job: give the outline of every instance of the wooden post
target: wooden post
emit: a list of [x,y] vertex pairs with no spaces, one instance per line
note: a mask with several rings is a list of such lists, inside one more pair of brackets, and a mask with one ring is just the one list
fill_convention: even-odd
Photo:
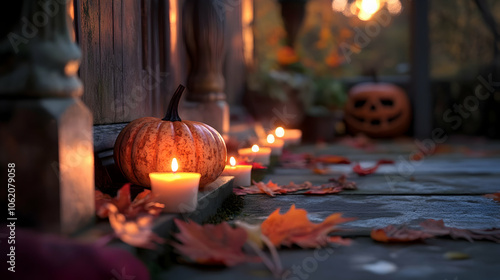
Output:
[[414,122],[414,136],[421,139],[430,137],[433,126],[433,104],[432,95],[430,91],[429,66],[429,50],[430,46],[429,37],[428,8],[428,0],[410,1],[411,9],[411,89],[410,96],[413,106]]
[[[77,74],[81,53],[72,38],[72,28],[69,12],[72,6],[72,1],[60,0],[43,1],[33,0],[24,0],[17,11],[10,11],[20,17],[12,18],[8,25],[10,29],[0,43],[0,56],[3,60],[0,81],[0,166],[5,174],[8,165],[14,166],[15,181],[12,185],[15,192],[15,210],[10,214],[17,226],[33,227],[44,231],[67,234],[72,234],[93,221],[94,213],[94,187],[92,121],[92,115],[81,101],[82,86]],[[3,205],[7,205],[7,191],[3,191],[0,197]]]
[[187,81],[188,94],[187,99],[196,103],[187,106],[184,110],[189,114],[191,119],[202,121],[210,125],[223,134],[229,131],[229,109],[226,100],[226,95],[224,92],[225,82],[222,70],[225,55],[224,42],[225,7],[224,1],[216,0],[187,0],[184,5],[182,21],[184,39],[186,44],[187,51],[190,61],[190,66]]

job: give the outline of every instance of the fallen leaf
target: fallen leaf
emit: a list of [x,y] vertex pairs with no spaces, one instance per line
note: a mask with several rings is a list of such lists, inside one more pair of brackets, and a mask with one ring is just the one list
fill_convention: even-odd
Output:
[[287,185],[280,186],[280,188],[278,191],[280,194],[293,193],[298,191],[310,189],[313,186],[311,182],[307,181],[303,182],[305,183],[300,184],[296,184],[293,182],[291,182]]
[[315,167],[316,168],[312,168],[314,169],[312,170],[314,174],[323,175],[328,174],[330,170],[329,169],[328,167],[321,168]]
[[313,161],[325,164],[350,164],[351,162],[350,160],[346,158],[341,156],[331,155],[322,155],[324,156],[320,156],[313,159],[315,160]]
[[302,184],[298,185],[292,182],[287,185],[280,186],[270,180],[268,183],[258,182],[252,181],[253,185],[246,187],[241,187],[233,188],[233,192],[237,195],[256,194],[266,194],[273,197],[279,194],[285,194],[295,192],[300,190],[304,190],[308,189],[313,185],[309,182],[305,182]]
[[356,183],[355,182],[347,181],[347,178],[345,174],[344,174],[337,178],[331,178],[329,179],[330,183],[325,184],[318,186],[312,186],[309,191],[305,192],[304,193],[304,194],[313,195],[321,195],[338,193],[344,190],[353,190],[357,189]]
[[305,192],[304,193],[304,194],[311,195],[321,195],[338,193],[342,191],[344,189],[343,188],[334,183],[329,183],[327,184],[323,184],[325,185],[311,187],[311,189]]
[[135,247],[145,248],[153,250],[157,249],[156,243],[160,244],[164,244],[164,239],[156,235],[152,230],[155,216],[148,214],[140,214],[132,219],[128,218],[123,214],[119,212],[117,207],[114,204],[108,203],[104,205],[108,210],[108,216],[110,224],[118,238],[119,238],[124,242]]
[[446,227],[443,220],[437,220],[429,219],[424,221],[420,225],[424,230],[426,232],[432,234],[436,236],[449,236],[454,239],[462,238],[472,242],[475,240],[488,240],[500,243],[500,229],[492,228],[494,229],[462,229],[450,227]]
[[337,183],[341,186],[343,190],[356,190],[357,188],[357,186],[355,182],[351,181],[347,181],[347,176],[344,174],[337,178],[330,178],[329,181],[332,182]]
[[389,224],[389,226],[382,228],[372,230],[370,235],[373,240],[381,242],[389,243],[393,243],[414,242],[434,237],[435,236],[424,231],[409,229],[405,226],[397,227]]
[[172,242],[172,246],[182,255],[195,263],[207,265],[218,265],[233,266],[247,262],[259,262],[259,258],[245,254],[242,249],[247,239],[247,232],[241,228],[232,228],[229,224],[225,222],[215,225],[212,224],[200,225],[192,221],[185,222],[178,219],[173,219],[179,229],[180,233],[175,233],[174,236],[180,243],[176,242]]
[[500,192],[498,192],[496,193],[483,195],[486,197],[494,200],[498,202],[500,202]]
[[341,213],[335,213],[327,217],[321,224],[311,223],[307,217],[307,211],[303,209],[296,209],[294,204],[284,215],[279,213],[279,207],[262,223],[261,228],[263,234],[268,237],[272,244],[277,247],[281,245],[288,246],[295,244],[303,248],[315,248],[325,246],[331,242],[347,245],[350,243],[350,240],[343,239],[337,236],[330,237],[328,234],[336,230],[336,225],[354,220],[354,218],[343,218]]
[[130,187],[131,183],[127,183],[118,191],[116,197],[112,198],[112,197],[97,190],[95,192],[96,215],[102,218],[108,217],[109,209],[105,204],[112,204],[116,207],[118,212],[122,214],[127,218],[133,218],[142,213],[147,213],[153,215],[158,215],[164,207],[164,205],[154,201],[154,198],[150,190],[145,190],[137,195],[131,203]]
[[395,162],[392,160],[380,159],[373,167],[367,168],[362,168],[360,164],[358,163],[354,166],[353,167],[353,171],[359,175],[360,176],[365,176],[374,173],[378,168],[381,164],[392,164]]

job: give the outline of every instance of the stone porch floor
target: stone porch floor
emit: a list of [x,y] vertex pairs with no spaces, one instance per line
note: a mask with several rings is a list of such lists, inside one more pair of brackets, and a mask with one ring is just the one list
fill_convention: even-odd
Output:
[[[320,222],[331,213],[341,212],[347,217],[356,217],[357,220],[343,225],[342,235],[352,238],[354,242],[351,246],[326,248],[318,250],[283,249],[279,251],[286,272],[282,279],[437,279],[443,280],[484,279],[500,279],[500,244],[482,241],[471,243],[464,240],[434,239],[414,244],[382,244],[371,240],[369,235],[372,228],[396,224],[416,225],[424,219],[443,219],[447,226],[474,229],[500,227],[500,204],[481,195],[500,191],[500,142],[468,141],[461,144],[445,144],[447,152],[435,154],[413,164],[406,160],[412,152],[417,151],[415,143],[409,142],[379,143],[370,151],[361,150],[338,144],[323,146],[305,145],[294,149],[293,153],[306,152],[318,155],[325,154],[343,155],[352,160],[368,164],[382,158],[396,160],[395,165],[382,165],[375,174],[361,177],[351,172],[352,167],[339,165],[331,166],[332,174],[317,175],[306,169],[290,169],[278,168],[264,179],[283,184],[307,181],[318,184],[326,183],[328,179],[346,173],[349,179],[357,183],[358,191],[344,191],[339,194],[322,196],[284,195],[272,198],[265,195],[248,195],[244,197],[245,205],[238,219],[251,223],[260,222],[278,207],[286,210],[293,204],[308,211],[310,220]],[[206,268],[176,264],[160,274],[160,279],[274,279],[263,264],[247,264],[229,268]],[[467,254],[470,258],[462,260],[450,260],[443,256],[451,250]]]

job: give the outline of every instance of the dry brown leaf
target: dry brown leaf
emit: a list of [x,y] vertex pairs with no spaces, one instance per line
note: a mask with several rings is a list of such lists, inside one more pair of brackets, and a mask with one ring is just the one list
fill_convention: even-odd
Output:
[[218,265],[233,266],[247,262],[259,262],[259,258],[245,254],[242,249],[243,246],[247,240],[247,232],[241,228],[232,228],[229,224],[225,222],[215,225],[212,224],[200,225],[192,221],[185,222],[177,219],[174,220],[180,232],[173,235],[181,243],[172,242],[172,246],[182,255],[194,262],[199,264],[210,265]]
[[372,230],[370,235],[372,239],[380,242],[391,243],[414,242],[434,237],[433,235],[419,230],[415,230],[409,229],[404,226],[398,227],[391,225],[381,228]]
[[462,238],[472,242],[475,240],[487,240],[496,242],[500,244],[500,229],[493,228],[491,229],[462,229],[450,227],[446,227],[443,220],[438,220],[428,219],[419,224],[423,227],[425,232],[432,234],[436,236],[449,236],[454,239]]

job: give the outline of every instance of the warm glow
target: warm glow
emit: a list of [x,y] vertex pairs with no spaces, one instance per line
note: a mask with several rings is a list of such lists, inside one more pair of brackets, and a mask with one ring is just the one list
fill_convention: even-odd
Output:
[[270,145],[271,144],[275,142],[275,138],[274,135],[270,134],[267,136],[267,141]]
[[249,66],[253,64],[254,41],[253,30],[252,26],[254,14],[253,13],[253,0],[243,0],[242,5],[242,23],[243,47],[244,57],[245,61]]
[[387,7],[388,11],[392,14],[399,14],[401,12],[402,6],[399,0],[392,0],[387,2]]
[[345,9],[347,4],[347,0],[333,0],[332,5],[332,9],[335,11],[341,12]]
[[368,21],[372,16],[372,14],[367,13],[362,10],[361,10],[358,15],[358,18],[363,21]]
[[356,0],[352,1],[346,0],[333,0],[331,6],[332,4],[332,10],[338,12],[342,12],[346,16],[357,16],[360,20],[367,21],[373,18],[376,13],[385,6],[388,11],[392,14],[399,14],[403,8],[400,0]]
[[378,11],[380,7],[380,0],[361,0],[360,6],[359,6],[361,11],[368,14],[372,15]]
[[234,157],[231,157],[230,160],[230,164],[233,168],[236,164],[236,161]]
[[255,153],[259,151],[259,146],[257,145],[253,145],[251,149],[253,153],[254,152]]
[[276,127],[275,134],[276,136],[280,138],[284,136],[285,133],[284,128],[280,127],[278,127],[277,129]]
[[177,15],[178,11],[177,6],[177,0],[170,0],[169,3],[169,10],[170,30],[170,43],[171,53],[175,53],[176,49],[177,41]]
[[176,159],[177,158],[173,158],[171,168],[172,166],[172,171],[175,172],[178,170],[178,163]]

